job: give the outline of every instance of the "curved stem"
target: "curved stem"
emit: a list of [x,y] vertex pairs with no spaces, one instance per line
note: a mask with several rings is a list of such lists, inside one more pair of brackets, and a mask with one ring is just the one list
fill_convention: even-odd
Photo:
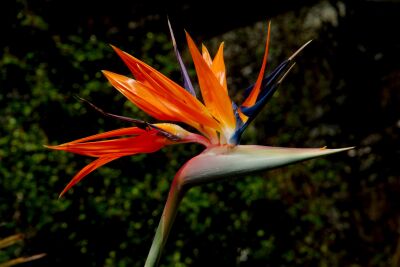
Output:
[[173,181],[168,196],[167,201],[164,208],[163,213],[154,237],[153,242],[148,255],[145,263],[145,267],[153,267],[157,266],[171,229],[176,216],[179,205],[186,191],[187,191],[185,185],[184,187],[182,181],[177,175]]
[[173,223],[176,216],[178,207],[186,191],[190,188],[194,186],[215,181],[229,177],[235,177],[280,167],[310,159],[326,155],[348,150],[353,148],[329,149],[322,148],[312,149],[288,148],[247,145],[232,146],[228,145],[223,146],[219,145],[210,147],[184,164],[177,173],[172,183],[168,198],[144,267],[153,267],[157,266],[164,247]]

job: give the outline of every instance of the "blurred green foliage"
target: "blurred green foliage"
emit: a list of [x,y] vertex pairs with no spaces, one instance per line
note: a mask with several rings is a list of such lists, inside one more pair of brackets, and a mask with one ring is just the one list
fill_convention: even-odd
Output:
[[[339,155],[295,165],[255,176],[221,182],[192,189],[182,203],[160,266],[341,266],[396,266],[400,265],[399,220],[399,171],[398,123],[399,106],[398,80],[400,69],[384,51],[393,51],[373,44],[360,32],[355,35],[346,31],[357,28],[357,7],[348,3],[323,1],[315,5],[274,17],[269,66],[275,66],[311,37],[315,42],[298,58],[298,65],[244,137],[243,143],[256,143],[265,145],[303,147],[337,147],[357,145],[357,149],[347,155]],[[100,15],[100,21],[89,16],[79,27],[66,29],[56,23],[56,5],[44,6],[27,5],[27,1],[16,1],[8,14],[8,38],[1,40],[0,63],[0,237],[20,231],[28,237],[22,254],[30,255],[45,252],[48,256],[28,266],[70,266],[78,263],[83,266],[143,266],[174,174],[184,162],[203,149],[195,145],[182,145],[166,148],[157,153],[120,159],[91,174],[62,199],[56,197],[72,176],[91,159],[65,153],[46,150],[43,144],[57,144],[99,132],[128,126],[124,123],[103,117],[74,99],[74,94],[84,97],[109,112],[137,118],[152,119],[128,102],[107,83],[99,70],[108,69],[126,75],[128,71],[106,43],[112,43],[142,59],[175,80],[180,81],[178,66],[174,58],[164,18],[157,18],[162,27],[156,28],[152,19],[133,21],[128,18],[129,10],[119,9],[120,24],[110,25],[107,21],[117,17]],[[262,56],[266,31],[265,22],[242,27],[204,41],[215,52],[219,41],[225,40],[228,80],[231,96],[237,100],[241,98],[240,92],[256,79]],[[184,42],[179,42],[186,62],[190,62]]]

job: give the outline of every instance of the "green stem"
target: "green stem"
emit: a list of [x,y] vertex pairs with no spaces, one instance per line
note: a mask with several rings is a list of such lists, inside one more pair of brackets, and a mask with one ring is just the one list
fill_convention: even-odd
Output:
[[171,229],[177,213],[178,207],[186,191],[187,191],[185,185],[184,187],[182,181],[177,175],[174,179],[169,192],[167,201],[164,208],[163,213],[156,231],[154,239],[147,258],[145,263],[145,267],[153,267],[157,266]]

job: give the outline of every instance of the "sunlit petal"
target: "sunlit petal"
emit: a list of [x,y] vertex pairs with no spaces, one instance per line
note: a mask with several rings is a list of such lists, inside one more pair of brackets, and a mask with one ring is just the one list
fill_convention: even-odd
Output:
[[212,59],[209,52],[207,48],[203,43],[202,46],[202,55],[204,60],[211,69],[212,63]]
[[209,52],[207,48],[203,43],[202,46],[202,55],[204,60],[212,71],[221,85],[225,90],[227,93],[226,72],[224,60],[224,56],[223,51],[224,43],[222,42],[214,58],[215,59],[212,59]]
[[165,87],[157,83],[152,77],[138,69],[138,71],[145,80],[146,78],[146,85],[140,82],[122,75],[117,74],[107,71],[103,71],[104,74],[113,86],[132,102],[144,111],[153,117],[160,120],[178,121],[183,122],[194,127],[200,131],[202,131],[202,127],[210,127],[216,129],[220,128],[218,124],[212,117],[203,105],[200,103],[192,96],[185,91],[190,97],[186,102],[179,98],[173,95],[169,95]]
[[207,64],[198,50],[195,44],[187,32],[186,34],[187,40],[190,52],[192,56],[195,66],[200,86],[203,99],[207,107],[216,119],[228,129],[234,129],[235,125],[235,120],[232,108],[231,100],[228,95],[225,89],[223,88],[213,72]]
[[224,55],[223,51],[224,47],[224,43],[222,42],[220,45],[218,50],[212,62],[211,68],[217,78],[217,79],[221,85],[225,90],[227,92],[226,72],[226,70],[224,60]]
[[174,115],[168,106],[162,101],[154,91],[150,89],[149,85],[146,86],[145,84],[135,80],[122,75],[117,74],[107,71],[103,71],[103,73],[107,78],[111,84],[127,98],[133,103],[141,109],[153,117],[162,120],[170,120]]
[[[182,87],[171,80],[156,70],[145,63],[126,53],[115,47],[113,47],[116,52],[122,59],[132,72],[136,79],[138,81],[149,88],[151,88],[153,83],[157,83],[162,90],[164,95],[164,99],[174,99],[185,104],[193,109],[195,113],[196,117],[209,117],[205,119],[210,123],[214,125],[210,126],[212,127],[218,128],[214,122],[209,122],[213,119],[210,113],[204,105],[197,99]],[[148,80],[150,76],[153,80]],[[209,126],[209,123],[204,125]],[[201,120],[200,123],[204,123]]]

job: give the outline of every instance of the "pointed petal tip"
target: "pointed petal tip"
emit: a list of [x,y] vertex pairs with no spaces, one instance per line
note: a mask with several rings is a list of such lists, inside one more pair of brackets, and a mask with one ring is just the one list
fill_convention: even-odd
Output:
[[127,77],[123,75],[122,75],[106,70],[101,70],[102,73],[110,82],[111,83],[116,80],[121,80],[125,81],[127,79],[131,79]]
[[58,196],[58,200],[59,199],[63,198],[68,190],[72,188],[71,187],[76,183],[73,184],[71,183],[72,181],[71,182],[67,184]]
[[71,185],[69,184],[71,183],[67,184],[58,196],[58,199],[60,199],[64,197],[66,193],[73,185]]
[[112,78],[111,77],[114,73],[110,71],[106,70],[101,70],[101,73],[108,79]]
[[110,46],[114,51],[116,53],[119,55],[123,54],[123,51],[114,45],[110,44],[109,43]]
[[177,46],[172,27],[170,22],[168,18],[168,25],[172,42],[175,54],[179,64],[181,71],[184,83],[184,86],[187,91],[192,95],[196,98],[196,94],[193,86],[190,79],[188,72],[180,54]]
[[114,45],[113,44],[109,44],[113,50],[117,51],[115,52],[120,51],[122,51]]
[[124,57],[124,55],[125,57],[127,53],[119,48],[111,44],[110,45],[112,49],[113,49],[116,54],[117,52],[117,55],[123,59]]
[[65,147],[64,144],[61,144],[57,145],[43,145],[44,148],[55,150],[63,150],[63,147]]
[[167,17],[167,21],[171,37],[174,48],[176,46],[176,42],[173,31],[170,21],[168,15]]
[[106,78],[108,80],[111,82],[111,79],[110,81],[112,74],[112,72],[105,70],[101,70],[101,72]]

